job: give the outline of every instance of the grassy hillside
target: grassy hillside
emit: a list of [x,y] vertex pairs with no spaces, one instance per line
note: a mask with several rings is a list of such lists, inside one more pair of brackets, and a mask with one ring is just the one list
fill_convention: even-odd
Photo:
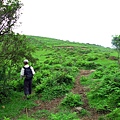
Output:
[[[120,98],[119,81],[119,69],[117,59],[117,53],[114,49],[106,48],[102,46],[91,44],[78,43],[50,38],[35,36],[27,36],[29,40],[31,45],[33,45],[36,51],[32,54],[36,59],[36,61],[30,63],[34,68],[36,72],[33,82],[33,93],[30,97],[30,100],[27,101],[23,99],[23,80],[19,79],[19,73],[15,75],[9,82],[10,87],[11,85],[12,91],[9,100],[2,101],[1,106],[0,113],[0,119],[3,120],[15,119],[20,120],[26,119],[33,120],[45,119],[46,120],[63,120],[61,119],[70,120],[76,120],[80,119],[85,120],[86,118],[90,119],[96,119],[94,116],[97,116],[97,119],[103,120],[107,119],[106,120],[115,118],[115,120],[119,120],[120,116],[119,102]],[[81,107],[82,111],[75,111],[76,107]],[[92,113],[93,108],[97,112]]]

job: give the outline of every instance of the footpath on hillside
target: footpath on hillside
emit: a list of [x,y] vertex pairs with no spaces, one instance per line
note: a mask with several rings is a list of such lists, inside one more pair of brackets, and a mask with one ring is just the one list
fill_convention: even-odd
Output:
[[82,97],[83,103],[84,103],[82,107],[88,111],[90,112],[90,116],[86,116],[80,119],[83,120],[98,120],[99,115],[100,116],[98,112],[96,110],[89,107],[88,100],[86,94],[87,91],[88,93],[89,89],[85,87],[80,84],[80,79],[82,76],[86,76],[90,75],[93,71],[94,70],[81,70],[79,75],[77,76],[75,85],[73,89],[72,88],[72,92],[76,94],[80,94]]
[[[85,109],[90,112],[90,116],[86,116],[79,119],[81,120],[98,120],[98,118],[100,115],[96,110],[89,107],[88,100],[86,94],[87,91],[89,91],[89,89],[85,87],[80,84],[80,80],[81,76],[87,76],[94,71],[90,70],[80,70],[80,72],[76,79],[75,85],[73,89],[71,91],[75,94],[80,94],[82,97],[82,101],[83,99],[84,105],[83,104],[82,108]],[[55,114],[58,110],[58,108],[57,108],[63,98],[57,98],[53,100],[52,100],[48,102],[47,100],[47,102],[43,102],[39,100],[37,100],[34,102],[38,104],[38,106],[36,106],[28,110],[27,109],[27,114],[29,115],[34,113],[38,111],[39,110],[49,110],[51,112],[55,112]],[[46,120],[46,118],[42,118],[39,120]],[[24,109],[24,113],[26,112]]]

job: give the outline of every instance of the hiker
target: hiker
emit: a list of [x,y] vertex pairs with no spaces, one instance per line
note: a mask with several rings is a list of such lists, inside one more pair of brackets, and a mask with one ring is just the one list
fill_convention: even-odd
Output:
[[35,72],[32,66],[29,66],[28,62],[30,61],[26,60],[28,59],[24,60],[24,67],[21,69],[20,76],[22,79],[24,77],[25,78],[24,81],[24,92],[26,100],[28,97],[27,96],[31,94],[32,90],[32,80],[33,76],[35,73]]

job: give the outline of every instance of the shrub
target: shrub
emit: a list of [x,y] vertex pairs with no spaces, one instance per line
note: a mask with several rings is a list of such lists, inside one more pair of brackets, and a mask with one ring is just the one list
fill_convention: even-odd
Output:
[[62,100],[61,105],[69,107],[72,107],[81,106],[83,103],[81,99],[81,96],[78,94],[74,94],[71,92],[67,94],[66,94],[65,98]]
[[80,79],[80,83],[83,85],[87,84],[89,80],[88,81],[88,77],[82,76]]
[[0,95],[0,103],[4,103],[8,102],[9,99],[10,101],[12,91],[11,88],[8,87],[7,89],[6,87],[4,93],[2,89],[1,88]]
[[77,66],[83,67],[85,69],[95,69],[100,66],[101,66],[101,65],[92,61],[83,61],[76,63],[80,65]]
[[11,80],[9,83],[9,84],[13,89],[13,90],[21,92],[22,90],[23,92],[23,79],[18,79],[20,80]]
[[91,84],[91,90],[88,94],[88,96],[91,106],[96,108],[97,110],[101,110],[110,111],[116,108],[117,107],[119,107],[120,95],[119,97],[120,91],[120,81],[119,83],[120,79],[120,73],[116,73],[115,75],[114,72],[112,76],[112,74],[109,74],[103,77],[103,79],[98,85],[97,82],[95,87],[94,85],[96,84]]
[[59,84],[57,80],[51,76],[52,77],[46,78],[40,83],[42,84],[38,84],[35,89],[35,92],[42,95],[42,100],[49,100],[62,96],[67,93],[68,93],[71,88],[70,86],[65,84],[64,82],[60,84]]
[[5,116],[3,120],[10,120],[10,118],[6,117]]
[[117,108],[115,109],[110,113],[106,115],[106,118],[110,120],[120,120],[120,108]]
[[55,80],[56,78],[57,83],[60,84],[64,84],[62,83],[68,84],[68,85],[73,83],[74,82],[74,78],[70,75],[69,74],[61,73],[62,74],[57,74]]
[[90,55],[92,56],[88,56],[87,59],[87,61],[93,61],[98,59],[98,57],[94,56]]
[[85,116],[89,116],[90,114],[90,112],[85,109],[83,109],[80,111],[80,115],[81,117]]
[[41,96],[42,94],[41,98],[43,101],[50,100],[54,99],[55,98],[63,96],[67,93],[69,92],[69,88],[65,85],[61,85],[52,87],[47,87],[42,91]]

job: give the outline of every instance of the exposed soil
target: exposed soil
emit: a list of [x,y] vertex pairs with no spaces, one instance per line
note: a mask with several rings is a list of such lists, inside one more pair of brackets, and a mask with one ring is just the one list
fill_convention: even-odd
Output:
[[76,93],[81,95],[82,97],[82,98],[84,105],[82,106],[84,110],[85,109],[90,112],[90,116],[80,118],[82,119],[80,120],[98,120],[99,115],[100,116],[95,109],[90,108],[88,102],[87,95],[86,97],[86,92],[90,91],[89,90],[88,88],[84,87],[80,84],[80,77],[83,76],[87,76],[91,73],[95,71],[93,70],[81,70],[79,75],[77,76],[75,86],[72,90],[73,93]]
[[[100,115],[96,110],[89,107],[88,100],[86,96],[86,92],[90,90],[89,89],[85,87],[80,84],[80,77],[83,76],[87,76],[91,73],[95,71],[93,70],[81,70],[79,75],[77,76],[75,85],[73,89],[71,90],[72,92],[77,94],[81,94],[84,105],[81,107],[83,108],[90,112],[90,116],[88,116],[80,118],[82,120],[98,120],[98,118]],[[24,110],[23,112],[25,113],[26,111],[29,116],[32,112],[32,114],[39,110],[49,110],[51,112],[57,112],[57,107],[60,103],[63,98],[57,98],[48,102],[43,102],[39,100],[38,100],[34,102],[38,104],[38,106],[36,106],[29,110]],[[39,119],[42,120],[46,120],[46,118],[41,118],[43,119]]]

